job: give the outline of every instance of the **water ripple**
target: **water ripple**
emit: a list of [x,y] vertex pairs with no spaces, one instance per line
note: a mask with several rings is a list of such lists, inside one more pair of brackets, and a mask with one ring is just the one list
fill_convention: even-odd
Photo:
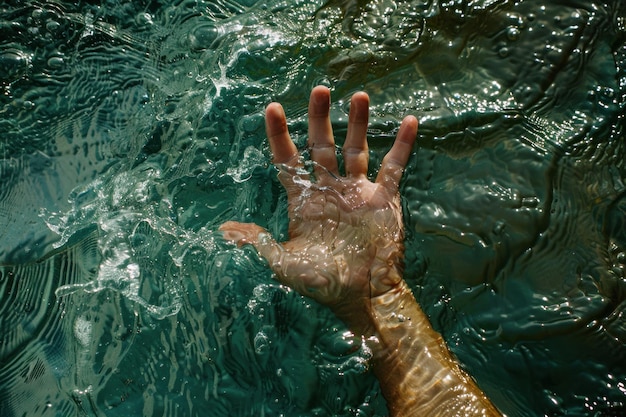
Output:
[[347,129],[350,94],[364,88],[371,95],[370,166],[373,175],[406,113],[420,117],[420,135],[402,184],[407,234],[407,277],[425,311],[463,365],[507,415],[618,415],[624,408],[625,271],[624,202],[624,114],[626,91],[625,3],[582,0],[565,4],[532,0],[437,1],[178,0],[166,2],[73,2],[9,1],[0,6],[0,335],[0,415],[19,415],[353,415],[383,416],[387,410],[375,380],[367,372],[367,354],[329,312],[277,284],[254,252],[225,245],[215,229],[229,218],[266,225],[278,238],[286,237],[286,199],[272,167],[263,129],[263,106],[276,99],[285,105],[293,138],[301,149],[306,146],[306,102],[311,87],[322,82],[333,90],[332,118],[339,146]]

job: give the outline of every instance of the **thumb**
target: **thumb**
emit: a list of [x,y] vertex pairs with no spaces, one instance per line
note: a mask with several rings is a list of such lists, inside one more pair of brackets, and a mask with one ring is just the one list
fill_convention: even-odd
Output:
[[[263,228],[253,223],[242,223],[230,221],[223,224],[220,229],[223,233],[224,238],[240,246],[247,244],[253,245],[261,256],[266,259],[270,267],[276,274],[279,281],[303,295],[311,297],[322,303],[327,304],[336,298],[340,288],[332,283],[331,277],[338,275],[337,266],[329,257],[326,252],[317,247],[311,248],[305,252],[294,251],[289,245],[284,246],[276,242],[274,238]],[[319,265],[326,265],[320,269]]]
[[283,250],[281,245],[277,243],[268,231],[259,225],[252,223],[244,223],[229,221],[221,225],[219,229],[223,234],[224,238],[236,244],[240,247],[245,244],[249,244],[253,245],[260,255],[267,260],[270,265],[275,264]]

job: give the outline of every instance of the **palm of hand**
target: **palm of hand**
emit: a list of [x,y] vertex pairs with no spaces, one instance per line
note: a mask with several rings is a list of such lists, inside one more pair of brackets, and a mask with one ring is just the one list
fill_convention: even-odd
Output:
[[328,174],[316,183],[305,181],[290,186],[293,196],[290,202],[290,240],[282,244],[288,255],[284,256],[286,263],[274,268],[286,284],[324,304],[332,306],[343,301],[358,298],[367,298],[383,293],[401,279],[399,272],[402,254],[402,219],[398,195],[379,184],[370,182],[365,178],[341,178]]
[[280,169],[279,178],[287,192],[289,211],[289,241],[279,244],[262,228],[255,224],[228,222],[221,227],[226,239],[242,244],[252,244],[269,263],[281,282],[333,309],[339,317],[351,321],[349,317],[360,313],[370,298],[383,294],[401,281],[403,249],[403,227],[398,184],[415,138],[417,123],[413,117],[407,117],[401,127],[393,147],[384,159],[375,183],[366,179],[368,154],[366,137],[369,101],[367,95],[358,92],[353,98],[350,113],[350,126],[344,147],[345,177],[339,177],[333,137],[328,116],[329,96],[327,89],[319,87],[312,91],[309,109],[309,145],[314,166],[313,176],[304,170],[297,151],[289,136],[282,108],[276,104],[268,106],[266,117],[267,129],[275,162]]

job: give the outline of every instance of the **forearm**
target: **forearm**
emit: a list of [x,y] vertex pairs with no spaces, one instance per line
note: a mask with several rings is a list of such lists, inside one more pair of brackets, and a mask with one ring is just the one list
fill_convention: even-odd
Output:
[[500,414],[468,375],[461,370],[446,346],[440,334],[435,331],[417,303],[410,289],[403,282],[397,287],[383,295],[372,299],[368,313],[370,323],[369,327],[373,332],[368,343],[373,353],[373,369],[378,379],[392,416],[443,416],[447,417],[500,416]]

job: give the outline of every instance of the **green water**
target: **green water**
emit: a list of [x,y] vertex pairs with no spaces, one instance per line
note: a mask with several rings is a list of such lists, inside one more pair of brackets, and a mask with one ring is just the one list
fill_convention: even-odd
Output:
[[278,285],[264,262],[249,248],[236,249],[222,241],[216,227],[226,220],[255,221],[285,239],[286,202],[264,138],[263,107],[276,99],[286,107],[294,140],[305,146],[307,92],[320,82],[332,88],[332,117],[340,144],[347,125],[347,101],[353,92],[365,89],[372,99],[370,146],[373,170],[389,147],[403,115],[416,114],[421,130],[402,185],[407,241],[406,278],[421,305],[461,363],[507,416],[626,416],[626,168],[625,121],[626,85],[626,2],[562,1],[273,0],[159,1],[14,1],[0,3],[0,416],[385,416],[387,407],[362,352],[328,310]]

